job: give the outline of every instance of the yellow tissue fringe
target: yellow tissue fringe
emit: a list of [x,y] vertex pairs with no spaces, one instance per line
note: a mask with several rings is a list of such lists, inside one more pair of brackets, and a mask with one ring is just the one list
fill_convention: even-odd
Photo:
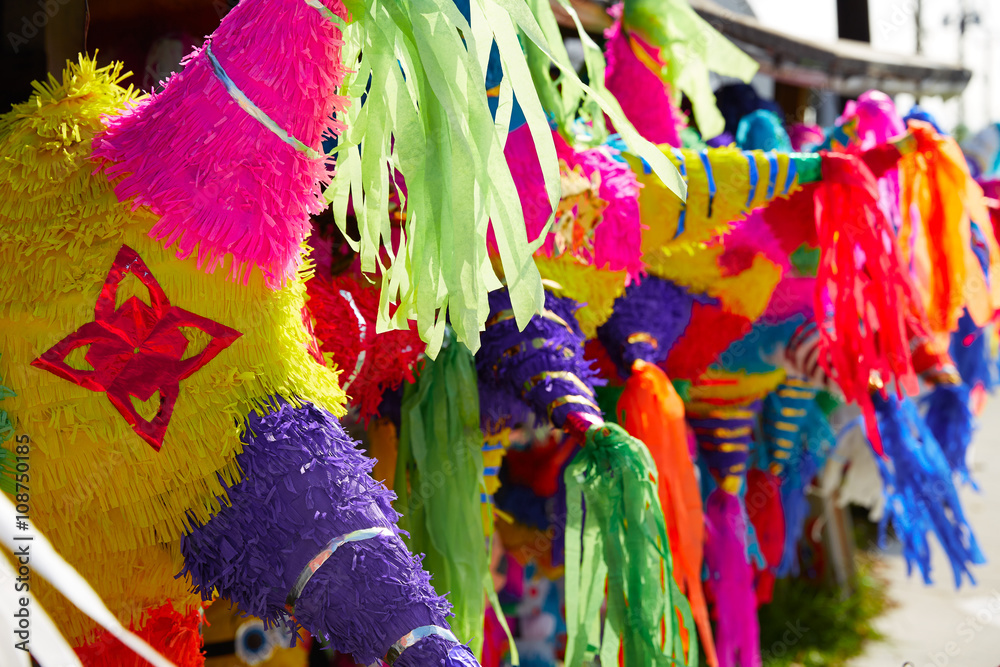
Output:
[[535,256],[535,262],[543,279],[557,283],[560,288],[551,290],[558,295],[572,298],[583,306],[576,312],[576,318],[585,337],[589,339],[595,337],[597,328],[611,316],[615,299],[624,294],[627,280],[627,272],[598,269],[580,263],[567,253],[554,258]]
[[726,311],[755,320],[762,316],[782,276],[781,267],[763,255],[754,255],[751,266],[735,274],[725,274],[717,262],[725,250],[723,238],[711,240],[702,249],[664,263],[656,274],[696,293],[704,294],[717,298]]
[[[686,261],[689,254],[703,248],[710,239],[725,233],[749,211],[765,205],[770,201],[767,197],[770,168],[767,154],[760,151],[744,152],[732,147],[707,148],[716,188],[710,217],[708,179],[698,151],[686,149],[676,151],[667,145],[661,148],[677,167],[682,163],[675,153],[683,154],[688,184],[688,197],[686,203],[677,198],[653,173],[647,173],[640,161],[632,156],[626,156],[642,187],[639,198],[641,220],[644,226],[642,245],[644,263],[649,273],[659,276],[673,264]],[[781,197],[788,171],[789,155],[777,153],[778,172],[773,198]],[[758,178],[754,196],[747,206],[750,189],[750,171],[746,155],[752,155],[757,166]],[[677,234],[681,210],[686,210],[683,233]],[[797,182],[789,190],[789,195],[799,189]]]
[[[119,87],[121,65],[99,68],[83,55],[78,63],[69,63],[61,82],[36,83],[33,97],[0,118],[0,302],[0,373],[19,394],[4,401],[17,433],[31,439],[31,519],[92,585],[125,625],[142,622],[142,610],[171,599],[179,610],[197,603],[184,582],[172,579],[180,566],[178,543],[192,519],[203,523],[219,510],[224,486],[239,481],[240,433],[247,413],[272,409],[274,396],[296,403],[310,401],[342,416],[344,398],[335,373],[316,363],[307,352],[308,336],[303,327],[304,275],[279,291],[268,290],[258,270],[246,285],[229,281],[224,267],[211,276],[197,268],[194,259],[181,260],[146,234],[157,219],[149,210],[118,202],[111,185],[88,159],[92,137],[102,129],[101,116],[115,113],[139,99],[136,91]],[[138,251],[172,304],[236,329],[243,336],[184,382],[160,452],[155,451],[133,431],[104,394],[90,391],[28,364],[95,316],[93,308],[113,260],[123,243]],[[91,637],[96,626],[41,586],[41,601],[77,643]]]

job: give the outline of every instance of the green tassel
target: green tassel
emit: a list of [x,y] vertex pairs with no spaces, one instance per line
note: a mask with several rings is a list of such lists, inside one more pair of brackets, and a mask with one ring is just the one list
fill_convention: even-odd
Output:
[[[664,518],[657,496],[657,471],[646,446],[613,423],[589,428],[585,444],[565,472],[568,510],[566,532],[566,605],[568,636],[565,664],[570,667],[591,663],[599,654],[602,665],[617,665],[620,646],[624,646],[624,661],[630,667],[644,667],[648,665],[698,664],[697,641],[689,606],[674,581]],[[678,616],[683,620],[690,646],[686,664]],[[602,632],[600,610],[607,581],[607,613]]]
[[439,594],[448,594],[455,616],[451,621],[452,629],[461,640],[469,642],[478,655],[482,646],[486,583],[489,579],[489,561],[480,508],[480,495],[483,490],[482,440],[477,381],[473,355],[464,344],[449,341],[447,334],[445,344],[436,360],[427,359],[415,384],[408,385],[404,392],[395,490],[398,496],[397,509],[404,515],[398,525],[410,534],[408,545],[412,552],[426,554],[423,564]]

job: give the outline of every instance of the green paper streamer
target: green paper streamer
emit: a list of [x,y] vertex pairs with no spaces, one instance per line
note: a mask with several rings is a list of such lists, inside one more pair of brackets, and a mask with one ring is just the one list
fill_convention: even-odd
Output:
[[453,631],[463,641],[469,642],[477,654],[481,653],[486,595],[483,587],[492,585],[489,572],[489,560],[480,507],[480,494],[483,490],[482,437],[476,374],[473,355],[465,345],[451,340],[451,334],[446,332],[442,349],[436,360],[427,359],[415,383],[404,389],[395,490],[398,497],[397,508],[403,515],[399,525],[410,534],[408,545],[412,552],[426,554],[423,565],[432,576],[432,582],[439,594],[448,594],[455,616],[451,623]]
[[[603,55],[588,36],[583,43],[591,87],[582,83],[570,64],[555,20],[544,0],[529,0],[547,28],[541,28],[524,0],[471,0],[468,23],[451,0],[352,0],[347,3],[353,20],[344,31],[344,59],[354,73],[345,78],[342,95],[354,101],[342,118],[347,127],[337,148],[337,174],[325,194],[340,229],[346,233],[348,204],[352,201],[360,236],[351,243],[359,253],[363,272],[381,274],[382,285],[376,331],[405,327],[413,319],[432,359],[443,342],[445,322],[450,323],[458,340],[475,352],[489,311],[486,293],[501,286],[487,252],[487,232],[492,227],[517,323],[523,328],[544,303],[541,277],[531,257],[547,236],[547,228],[532,242],[527,237],[520,200],[503,153],[514,95],[521,105],[537,151],[552,212],[560,197],[559,166],[545,111],[555,114],[566,127],[578,112],[595,123],[595,133],[603,134],[603,114],[608,113],[630,150],[645,158],[667,187],[683,197],[686,189],[673,164],[626,121],[618,103],[603,88]],[[398,172],[406,183],[406,233],[394,244],[388,211],[390,181]],[[492,44],[497,43],[504,72],[496,121],[489,112],[485,86],[485,70]],[[560,81],[543,86],[538,75],[546,60],[561,69]],[[558,0],[575,17],[568,0]],[[518,36],[525,37],[526,56]]]
[[[575,667],[592,662],[597,655],[605,665],[617,665],[619,649],[623,646],[626,666],[698,664],[697,639],[688,603],[675,584],[663,513],[658,501],[656,468],[646,446],[613,423],[589,428],[584,446],[564,472],[567,489],[566,565],[566,606],[568,635],[565,665]],[[688,632],[689,650],[685,661],[678,614]],[[600,609],[607,581],[607,614],[602,630]],[[665,633],[666,643],[661,645],[661,633]]]
[[722,133],[726,124],[716,105],[709,79],[709,71],[749,82],[757,71],[758,64],[699,16],[685,0],[624,0],[623,21],[626,27],[644,37],[648,43],[661,49],[661,60],[665,63],[664,80],[670,83],[676,95],[686,94],[691,101],[696,122],[703,137],[712,138]]

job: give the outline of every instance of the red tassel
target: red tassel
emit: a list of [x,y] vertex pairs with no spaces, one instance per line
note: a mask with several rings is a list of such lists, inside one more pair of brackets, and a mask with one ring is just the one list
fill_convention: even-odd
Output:
[[881,455],[882,447],[870,393],[870,383],[875,377],[886,385],[895,380],[897,392],[917,393],[901,305],[907,303],[912,291],[898,248],[894,232],[877,205],[877,182],[868,167],[856,156],[823,153],[823,180],[814,192],[816,229],[821,251],[815,298],[815,315],[821,325],[829,308],[833,326],[820,326],[820,334],[829,349],[829,356],[822,359],[827,371],[835,378],[847,400],[857,402],[863,411],[873,449]]

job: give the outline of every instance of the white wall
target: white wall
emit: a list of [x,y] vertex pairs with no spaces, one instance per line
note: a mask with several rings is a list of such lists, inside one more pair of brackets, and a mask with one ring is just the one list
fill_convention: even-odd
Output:
[[[955,63],[959,61],[957,15],[961,4],[979,13],[981,24],[968,26],[965,41],[965,66],[974,72],[963,98],[965,109],[965,123],[974,132],[988,123],[1000,120],[1000,4],[993,0],[923,0],[922,18],[924,55],[942,62]],[[837,36],[836,0],[748,0],[759,20],[766,25],[791,34],[819,41],[831,41]],[[874,48],[895,53],[914,54],[916,29],[914,17],[916,0],[869,0],[872,43]],[[939,98],[924,98],[921,103],[936,116],[945,129],[952,130],[959,122],[960,105],[957,99],[945,102]],[[904,112],[914,100],[911,96],[900,96],[897,103]],[[951,24],[944,24],[947,17]]]

